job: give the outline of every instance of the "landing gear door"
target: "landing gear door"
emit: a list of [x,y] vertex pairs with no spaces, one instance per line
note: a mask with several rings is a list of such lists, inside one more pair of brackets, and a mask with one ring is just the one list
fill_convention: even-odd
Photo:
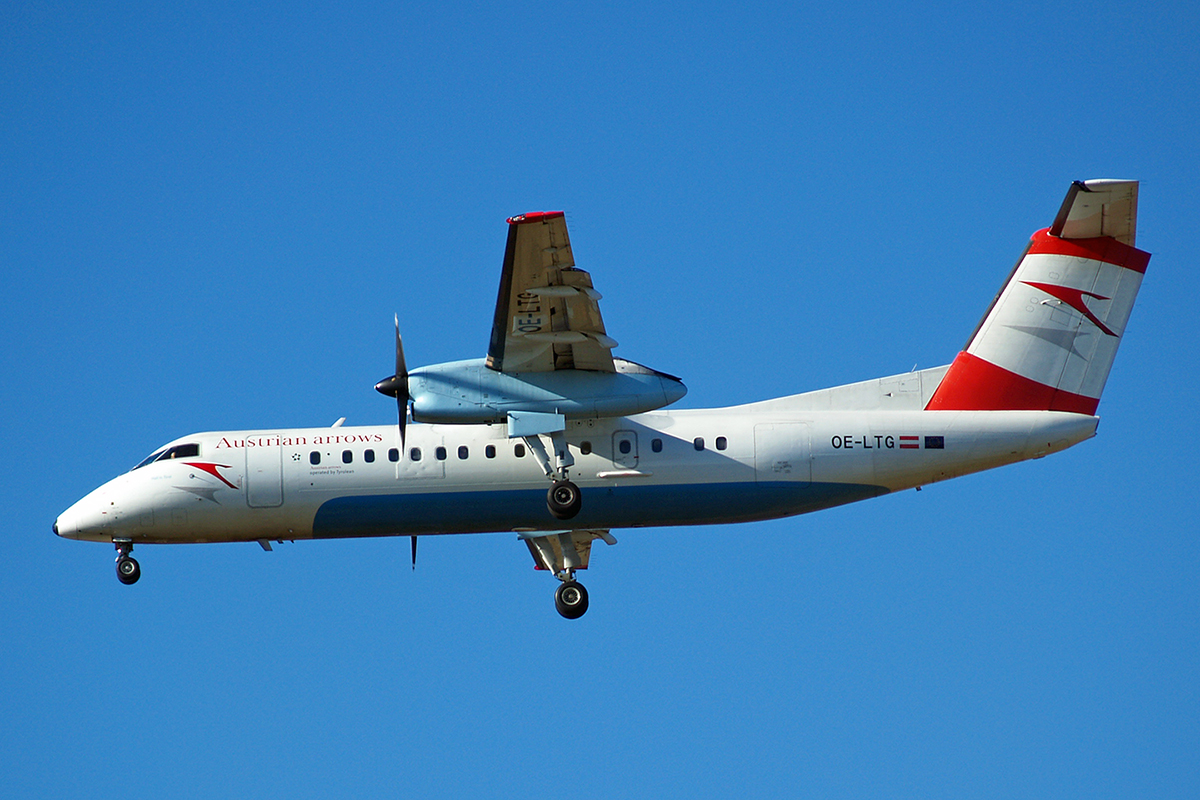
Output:
[[[264,434],[246,438],[245,459],[246,498],[249,506],[255,508],[279,507],[283,502],[282,468],[280,440],[277,434]],[[252,440],[258,443],[253,447],[248,446]]]
[[760,424],[755,426],[756,479],[760,482],[778,482],[811,483],[811,467],[812,455],[809,424],[805,423],[789,423]]
[[631,430],[620,430],[613,433],[613,461],[615,465],[629,469],[636,468],[638,463],[638,444],[636,432]]

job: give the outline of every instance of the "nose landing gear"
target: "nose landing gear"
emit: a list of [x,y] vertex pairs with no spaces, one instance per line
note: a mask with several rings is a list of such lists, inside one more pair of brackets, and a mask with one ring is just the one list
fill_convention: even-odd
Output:
[[137,582],[140,577],[140,565],[130,554],[133,548],[132,542],[127,540],[113,540],[117,552],[116,567],[117,576],[120,582],[126,585],[130,585]]

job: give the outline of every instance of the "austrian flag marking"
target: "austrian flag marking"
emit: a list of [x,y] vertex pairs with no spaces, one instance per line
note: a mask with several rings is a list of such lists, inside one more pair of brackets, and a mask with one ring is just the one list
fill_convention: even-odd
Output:
[[[833,449],[838,450],[865,450],[882,449],[891,450],[895,449],[922,450],[922,437],[913,435],[876,434],[867,436],[839,435],[832,436],[830,442]],[[940,435],[923,437],[924,444],[923,449],[930,450],[936,449],[940,450],[945,449],[945,437]]]

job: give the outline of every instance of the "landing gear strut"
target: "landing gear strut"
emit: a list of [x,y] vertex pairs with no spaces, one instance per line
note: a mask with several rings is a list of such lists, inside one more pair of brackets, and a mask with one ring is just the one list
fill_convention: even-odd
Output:
[[582,616],[588,609],[588,594],[583,585],[575,581],[573,572],[567,572],[559,578],[563,581],[555,592],[555,603],[556,609],[560,615],[567,619],[576,619]]
[[555,593],[555,608],[566,619],[578,619],[588,610],[588,594],[585,588],[575,580],[576,569],[587,569],[593,540],[600,539],[611,546],[618,543],[607,529],[579,529],[554,532],[544,532],[532,531],[520,533],[519,537],[529,548],[536,569],[548,571],[561,582]]
[[582,504],[582,497],[579,487],[569,480],[568,471],[574,462],[562,431],[554,431],[547,434],[553,448],[553,459],[539,435],[528,435],[522,437],[546,475],[553,482],[547,494],[547,505],[550,512],[556,519],[565,520],[573,518],[578,514]]
[[130,554],[134,548],[132,542],[127,540],[114,540],[114,545],[117,551],[116,566],[117,577],[122,584],[130,585],[137,582],[140,577],[140,565]]

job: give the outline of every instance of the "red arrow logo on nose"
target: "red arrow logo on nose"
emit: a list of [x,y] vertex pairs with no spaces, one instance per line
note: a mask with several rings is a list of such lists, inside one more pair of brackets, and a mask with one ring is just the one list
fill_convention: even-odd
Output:
[[195,467],[214,476],[231,488],[236,489],[238,488],[217,472],[217,468],[230,468],[230,465],[222,465],[213,463],[199,462],[185,462],[187,465]]
[[1067,304],[1091,321],[1101,330],[1108,335],[1116,337],[1118,335],[1104,325],[1086,305],[1084,300],[1085,296],[1100,300],[1109,300],[1110,298],[1082,290],[1042,283],[1021,281],[1025,284],[1045,292]]

